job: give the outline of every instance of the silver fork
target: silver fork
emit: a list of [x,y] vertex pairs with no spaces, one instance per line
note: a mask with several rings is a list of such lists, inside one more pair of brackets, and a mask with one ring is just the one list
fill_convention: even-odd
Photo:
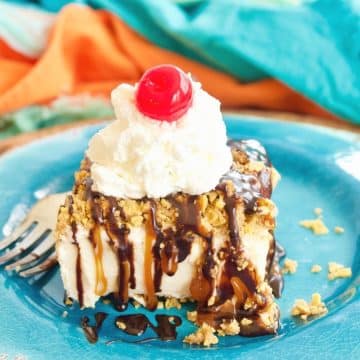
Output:
[[[53,231],[55,229],[57,214],[60,205],[64,203],[67,193],[60,193],[47,196],[35,204],[28,214],[23,222],[7,237],[0,241],[0,266],[6,264],[5,270],[16,270],[20,276],[27,277],[35,275],[48,270],[58,263],[55,254]],[[10,247],[15,244],[13,248]]]

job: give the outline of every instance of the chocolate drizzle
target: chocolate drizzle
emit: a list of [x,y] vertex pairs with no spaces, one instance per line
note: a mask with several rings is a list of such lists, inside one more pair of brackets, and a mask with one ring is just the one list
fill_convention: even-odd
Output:
[[253,139],[248,139],[250,140],[230,140],[226,143],[233,149],[235,149],[245,153],[250,160],[264,163],[267,167],[271,167],[271,163],[269,158],[265,149],[258,141]]
[[284,284],[283,278],[279,264],[280,259],[285,256],[285,251],[283,247],[275,241],[275,238],[273,238],[272,245],[268,253],[267,260],[267,264],[266,279],[269,285],[273,289],[273,293],[276,298],[280,298],[283,290]]
[[154,277],[153,277],[155,292],[160,292],[161,290],[160,285],[161,287],[161,281],[163,272],[162,259],[161,254],[162,256],[162,245],[165,241],[165,237],[160,229],[157,224],[156,217],[156,205],[154,201],[150,201],[150,215],[151,225],[155,234],[155,242],[153,246],[154,273]]
[[153,325],[145,315],[141,314],[132,314],[130,315],[123,315],[116,318],[115,324],[119,327],[119,322],[121,325],[121,329],[125,332],[130,335],[134,335],[139,336],[143,334],[147,329],[147,328],[151,328],[157,335],[159,339],[164,341],[175,340],[177,336],[176,328],[181,325],[182,322],[180,317],[176,316],[172,316],[156,314],[155,318],[158,324],[157,326]]
[[241,241],[240,236],[240,232],[238,226],[238,222],[236,217],[237,215],[237,204],[239,201],[239,195],[237,186],[235,185],[236,192],[230,196],[227,188],[226,183],[222,183],[216,188],[222,191],[224,195],[226,212],[228,216],[230,244],[235,248],[239,248]]

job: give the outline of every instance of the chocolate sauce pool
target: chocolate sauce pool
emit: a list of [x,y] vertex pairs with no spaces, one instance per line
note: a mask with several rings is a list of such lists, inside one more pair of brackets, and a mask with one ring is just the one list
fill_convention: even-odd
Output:
[[118,316],[115,321],[117,327],[120,322],[122,325],[121,330],[130,335],[134,335],[139,336],[143,334],[147,329],[147,328],[151,328],[156,334],[159,339],[165,341],[175,340],[177,336],[176,328],[181,325],[182,321],[180,317],[176,316],[173,316],[157,314],[155,317],[157,325],[153,325],[147,317],[143,314],[133,314],[127,315]]
[[89,324],[90,320],[87,316],[82,317],[81,320],[81,326],[87,339],[90,343],[96,343],[98,340],[98,333],[104,321],[108,315],[109,314],[107,314],[103,312],[99,312],[95,314],[95,325],[91,325]]
[[[155,317],[157,324],[155,325],[143,314],[131,314],[127,315],[122,315],[115,318],[115,326],[122,330],[124,332],[130,335],[139,336],[143,334],[150,327],[155,333],[157,339],[164,341],[169,341],[177,339],[177,333],[176,328],[182,324],[182,321],[180,317],[161,314],[157,314]],[[97,342],[99,337],[98,335],[103,323],[108,316],[108,314],[104,312],[98,312],[94,314],[95,321],[95,325],[90,325],[90,321],[89,317],[85,316],[81,318],[80,324],[86,338],[89,342],[93,344]],[[108,342],[108,344],[118,341],[116,339]]]

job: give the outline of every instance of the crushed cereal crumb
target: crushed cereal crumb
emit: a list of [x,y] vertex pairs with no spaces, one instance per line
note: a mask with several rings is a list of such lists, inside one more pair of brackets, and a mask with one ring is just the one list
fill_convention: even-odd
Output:
[[71,306],[73,305],[73,301],[70,297],[66,297],[64,301],[64,304],[67,306]]
[[317,273],[321,272],[322,268],[320,265],[316,264],[314,264],[311,269],[312,274],[313,273]]
[[233,319],[233,320],[225,322],[224,322],[220,325],[220,329],[217,330],[217,333],[221,336],[229,335],[231,336],[236,335],[240,333],[240,328],[239,324],[237,320]]
[[192,322],[196,322],[197,318],[197,311],[188,311],[187,314],[187,319]]
[[68,312],[66,311],[65,311],[62,313],[62,317],[65,318],[68,316]]
[[335,226],[334,231],[335,233],[340,234],[344,233],[345,231],[345,229],[344,228],[339,226]]
[[322,315],[328,312],[326,305],[321,301],[321,295],[318,293],[314,293],[310,302],[308,303],[303,299],[297,299],[295,302],[291,311],[291,315],[295,317],[297,316],[301,318],[302,320],[306,320],[310,316]]
[[321,218],[316,218],[318,219],[304,220],[299,222],[300,225],[308,229],[312,230],[315,235],[324,235],[329,233],[329,231],[328,229]]
[[333,280],[339,278],[347,278],[352,276],[352,271],[350,267],[345,267],[344,265],[334,262],[329,262],[328,265],[328,278],[329,280]]
[[170,297],[165,300],[165,308],[167,309],[174,308],[181,309],[182,306],[178,299],[171,297]]
[[286,258],[284,262],[284,266],[282,270],[283,273],[286,274],[292,274],[296,272],[298,264],[296,260],[291,260],[293,259]]
[[126,325],[125,323],[120,321],[116,321],[116,326],[120,329],[122,330],[126,329]]
[[161,301],[159,301],[157,305],[157,309],[164,309],[164,303]]
[[241,325],[243,326],[247,326],[252,324],[253,322],[252,320],[247,318],[243,318],[240,322]]
[[215,329],[210,326],[206,323],[203,323],[197,330],[197,331],[185,337],[183,341],[184,343],[202,345],[206,347],[213,345],[218,343],[218,338],[215,334],[214,336],[215,330]]
[[323,209],[322,208],[318,208],[318,207],[314,209],[314,211],[315,215],[319,216],[322,215],[323,211]]
[[208,301],[208,306],[210,306],[214,305],[215,301],[215,296],[211,296]]

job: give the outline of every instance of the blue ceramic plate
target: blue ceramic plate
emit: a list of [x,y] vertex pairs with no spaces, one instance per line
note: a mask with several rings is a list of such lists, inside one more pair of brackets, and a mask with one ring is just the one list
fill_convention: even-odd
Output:
[[[354,134],[312,126],[228,115],[226,119],[229,136],[235,138],[254,138],[260,140],[267,148],[273,162],[282,175],[282,180],[273,197],[279,208],[277,238],[286,249],[288,257],[297,260],[299,264],[297,274],[286,276],[285,290],[279,302],[281,310],[281,328],[277,336],[247,338],[238,336],[222,338],[217,346],[210,349],[191,348],[182,344],[182,338],[194,327],[185,320],[179,329],[178,341],[168,342],[153,341],[141,344],[117,343],[106,346],[105,341],[120,337],[124,340],[134,340],[113,328],[114,312],[110,305],[99,304],[97,308],[111,313],[101,330],[99,343],[91,345],[86,341],[78,322],[82,314],[93,315],[93,310],[79,311],[76,307],[68,309],[62,304],[63,290],[57,269],[40,278],[25,281],[0,269],[0,355],[8,354],[10,360],[17,354],[25,355],[29,359],[108,359],[118,357],[124,359],[176,358],[183,359],[203,358],[220,359],[230,358],[253,359],[271,359],[360,358],[360,306],[358,290],[360,277],[360,237],[360,145]],[[78,167],[90,137],[98,130],[100,126],[92,126],[78,130],[74,130],[30,144],[0,157],[0,228],[5,236],[19,222],[29,208],[40,198],[50,193],[69,190],[73,182],[73,173]],[[312,292],[320,292],[330,312],[325,316],[305,323],[294,320],[290,315],[291,306],[296,298],[310,299]],[[322,208],[325,222],[330,230],[328,235],[316,236],[298,225],[300,219],[314,218],[313,210],[316,206]],[[352,267],[353,273],[352,278],[327,281],[327,264],[330,260]],[[310,272],[311,264],[320,264],[324,269],[316,275]],[[338,225],[345,228],[345,234],[335,234],[333,228]],[[163,313],[175,314],[177,310],[157,311]],[[69,313],[65,319],[61,316],[65,310]],[[179,313],[184,314],[188,308],[184,307]],[[138,311],[129,306],[128,312]]]

